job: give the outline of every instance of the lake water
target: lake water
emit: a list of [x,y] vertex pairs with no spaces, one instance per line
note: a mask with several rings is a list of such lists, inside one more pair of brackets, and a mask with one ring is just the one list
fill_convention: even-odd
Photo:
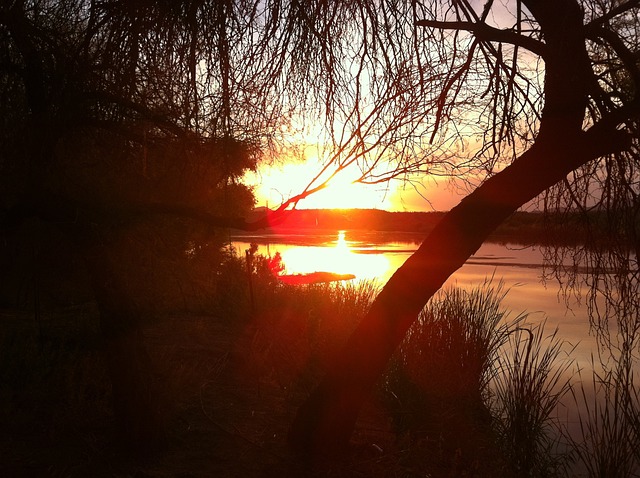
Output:
[[[503,281],[508,293],[504,301],[504,307],[511,311],[513,317],[522,312],[527,312],[531,321],[537,322],[546,319],[549,333],[558,326],[562,338],[576,348],[570,356],[582,368],[590,368],[591,356],[596,352],[596,342],[590,331],[586,307],[573,297],[565,300],[556,282],[543,281],[543,259],[541,250],[536,246],[526,247],[506,244],[486,243],[455,273],[448,280],[444,287],[456,286],[468,288],[478,285],[490,277]],[[258,253],[269,256],[280,253],[288,275],[322,271],[356,275],[356,281],[374,279],[384,284],[418,247],[424,237],[418,234],[350,232],[346,230],[319,234],[256,235],[234,237],[231,242],[242,255],[252,242],[258,244]]]
[[[565,377],[575,383],[581,378],[575,372],[580,369],[586,394],[593,408],[592,370],[601,371],[597,361],[597,341],[590,329],[587,306],[575,297],[585,297],[586,288],[566,298],[555,280],[544,280],[543,251],[537,246],[526,247],[510,244],[485,243],[446,283],[445,288],[454,286],[469,288],[480,285],[489,278],[503,281],[507,294],[502,305],[511,312],[510,318],[526,311],[529,322],[536,323],[546,320],[545,335],[551,335],[557,327],[559,339],[565,341],[564,354],[557,358],[558,365],[569,364]],[[258,253],[268,256],[280,253],[288,274],[300,274],[321,271],[355,275],[357,280],[375,279],[383,285],[418,247],[425,237],[414,234],[392,234],[337,231],[320,234],[253,235],[232,238],[232,243],[241,255],[253,243],[258,244]],[[575,439],[582,440],[579,418],[580,410],[585,411],[583,402],[578,403],[568,394],[555,412]],[[640,377],[640,370],[636,363],[635,375]]]
[[[528,320],[534,323],[546,321],[545,334],[551,335],[557,327],[559,338],[565,342],[565,354],[557,358],[558,365],[571,364],[564,377],[575,384],[581,379],[591,409],[593,405],[592,370],[599,372],[597,341],[590,328],[587,306],[575,297],[586,297],[586,286],[566,298],[556,280],[544,278],[543,251],[537,246],[525,247],[514,244],[486,243],[456,272],[448,280],[444,287],[455,286],[469,288],[480,285],[489,278],[503,281],[507,295],[502,304],[514,317],[523,312],[528,313]],[[268,256],[280,253],[288,274],[301,274],[321,271],[356,275],[355,281],[373,279],[383,285],[419,246],[425,236],[410,234],[337,231],[318,234],[253,235],[233,238],[233,244],[241,255],[253,243],[258,244],[258,253]],[[585,416],[585,404],[574,400],[568,393],[554,413],[566,427],[569,434],[579,441],[583,440],[579,416]],[[582,476],[584,469],[577,463],[573,471]],[[585,276],[578,276],[577,284],[584,283]],[[640,376],[640,370],[636,363],[635,376]],[[597,400],[601,402],[601,394],[596,394]],[[581,369],[581,376],[575,373]]]

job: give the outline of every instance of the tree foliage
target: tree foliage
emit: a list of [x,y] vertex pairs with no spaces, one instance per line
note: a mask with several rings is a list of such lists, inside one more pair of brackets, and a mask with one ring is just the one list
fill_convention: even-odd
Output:
[[[606,284],[616,313],[624,311],[625,330],[637,331],[637,293],[637,259],[628,246],[635,246],[637,199],[637,127],[640,110],[637,30],[638,2],[566,2],[527,1],[474,3],[466,1],[412,3],[412,21],[403,24],[421,29],[400,51],[410,51],[415,81],[407,90],[424,102],[417,110],[399,108],[394,118],[410,119],[413,111],[423,114],[413,136],[394,128],[392,135],[412,154],[408,167],[386,169],[386,177],[437,167],[446,174],[463,174],[475,189],[439,223],[416,252],[389,281],[346,346],[336,368],[330,372],[301,409],[292,430],[293,442],[311,454],[339,453],[354,426],[358,409],[382,368],[426,302],[508,215],[547,191],[543,204],[553,210],[576,209],[606,209],[614,243],[620,245],[615,256],[596,254],[593,292],[601,291],[600,285]],[[624,333],[619,350],[627,354],[636,344],[637,333]],[[606,270],[597,260],[617,257]],[[367,161],[367,153],[352,155],[353,161]],[[602,276],[614,270],[615,281]],[[391,77],[399,70],[389,69]]]
[[[288,152],[301,134],[314,132],[322,149],[323,166],[295,196],[282,202],[280,212],[320,189],[345,168],[359,167],[359,182],[379,183],[396,178],[418,182],[432,174],[459,177],[473,192],[443,218],[418,251],[389,282],[350,341],[348,351],[301,412],[292,433],[302,447],[343,449],[364,395],[428,299],[506,217],[537,197],[548,210],[603,211],[617,255],[592,255],[596,272],[610,265],[617,274],[594,277],[593,290],[614,291],[612,305],[622,305],[627,317],[637,318],[639,232],[638,122],[640,111],[639,1],[635,0],[392,1],[276,0],[191,0],[186,2],[105,0],[13,0],[0,6],[1,216],[3,226],[9,227],[35,215],[88,239],[87,256],[96,269],[106,269],[117,255],[104,245],[126,244],[126,232],[144,220],[160,216],[212,226],[261,227],[267,220],[250,225],[240,218],[251,204],[251,195],[239,180],[245,170],[255,168],[260,151],[272,158]],[[127,289],[115,279],[102,289],[104,300],[116,300]],[[632,351],[638,334],[632,332],[620,348]],[[105,310],[111,314],[126,312],[128,301]],[[626,329],[637,332],[637,320],[631,320]]]

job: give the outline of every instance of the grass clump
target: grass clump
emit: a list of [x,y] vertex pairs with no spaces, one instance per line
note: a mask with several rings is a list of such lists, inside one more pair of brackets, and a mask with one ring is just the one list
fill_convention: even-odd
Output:
[[268,364],[271,370],[263,372],[273,376],[284,387],[302,387],[306,393],[317,379],[329,366],[335,354],[367,311],[378,291],[377,283],[370,281],[355,282],[339,282],[294,286],[281,283],[263,289],[256,283],[256,295],[255,312],[251,324],[253,340],[249,350],[255,357],[255,366],[258,370]]
[[497,472],[518,476],[556,476],[560,469],[559,433],[553,413],[561,398],[569,388],[569,381],[564,374],[569,364],[558,366],[557,360],[563,346],[554,333],[549,336],[544,335],[544,323],[534,326],[525,326],[525,313],[512,318],[501,305],[506,293],[501,282],[496,286],[489,280],[473,290],[454,289],[444,290],[428,303],[394,357],[383,382],[384,398],[396,429],[409,445],[424,444],[432,462],[440,460],[440,473],[443,465],[450,473],[474,473],[481,476]]
[[423,425],[427,418],[424,414],[429,413],[423,403],[456,401],[477,404],[486,401],[487,387],[494,371],[493,366],[499,346],[507,339],[509,329],[505,322],[506,312],[501,309],[500,304],[504,296],[501,284],[494,288],[487,282],[481,287],[469,291],[457,288],[445,290],[435,296],[427,305],[410,331],[392,360],[391,366],[385,378],[384,388],[392,399],[390,403],[397,428],[402,432]]
[[590,390],[587,383],[581,380],[580,388],[573,391],[573,398],[580,413],[579,417],[580,435],[571,438],[577,461],[589,476],[608,477],[640,477],[640,391],[634,380],[634,357],[629,348],[621,351],[620,357],[613,361],[613,366],[602,364],[602,371],[598,373],[594,362]]
[[572,365],[571,361],[560,362],[559,358],[563,351],[563,342],[558,339],[557,330],[545,336],[545,322],[535,325],[519,325],[512,330],[493,364],[495,371],[491,385],[493,393],[490,401],[496,434],[502,452],[517,474],[523,476],[559,476],[567,463],[565,454],[561,452],[563,431],[561,423],[554,414],[561,400],[570,389],[569,377],[565,374]]

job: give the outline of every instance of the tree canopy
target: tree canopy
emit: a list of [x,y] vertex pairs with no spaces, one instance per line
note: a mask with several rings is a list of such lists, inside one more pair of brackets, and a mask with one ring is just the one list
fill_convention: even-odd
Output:
[[[251,192],[240,182],[244,171],[257,168],[258,160],[290,155],[303,132],[314,131],[323,150],[323,167],[296,195],[282,202],[280,212],[326,186],[331,177],[354,165],[360,169],[359,182],[418,181],[436,174],[462,179],[472,192],[440,222],[418,251],[387,284],[333,369],[299,414],[291,434],[303,449],[335,453],[348,441],[360,404],[390,355],[429,298],[507,216],[537,197],[548,210],[602,211],[611,233],[608,243],[621,245],[593,270],[616,269],[603,287],[614,287],[629,318],[637,317],[639,230],[640,1],[634,0],[393,1],[269,0],[193,0],[186,2],[106,0],[13,0],[0,6],[0,185],[1,225],[6,229],[33,215],[88,239],[87,253],[108,314],[120,337],[130,316],[123,286],[104,270],[109,269],[103,231],[96,235],[96,225],[119,229],[148,217],[189,218],[208,226],[261,227],[267,220],[249,225],[242,218],[252,204]],[[595,278],[594,291],[604,283]]]
[[[5,134],[9,135],[29,113],[51,123],[47,136],[90,128],[121,135],[139,147],[138,157],[149,153],[143,145],[178,137],[225,144],[220,138],[230,137],[272,153],[269,157],[283,153],[301,130],[313,128],[324,148],[325,172],[310,180],[309,190],[322,186],[326,179],[352,163],[359,165],[361,182],[381,182],[395,177],[418,181],[426,175],[454,175],[476,185],[507,165],[533,144],[539,132],[545,99],[545,67],[553,53],[546,46],[544,26],[532,7],[520,2],[455,2],[195,1],[171,5],[160,2],[11,1],[3,10]],[[623,123],[624,112],[633,109],[637,76],[637,32],[635,2],[576,2],[575,7],[584,12],[583,37],[586,52],[575,70],[576,82],[588,90],[585,124]],[[603,179],[606,175],[577,173],[546,202],[554,207],[587,207],[621,201],[622,189]],[[620,162],[604,158],[588,167],[606,171]],[[236,162],[237,173],[253,164]]]

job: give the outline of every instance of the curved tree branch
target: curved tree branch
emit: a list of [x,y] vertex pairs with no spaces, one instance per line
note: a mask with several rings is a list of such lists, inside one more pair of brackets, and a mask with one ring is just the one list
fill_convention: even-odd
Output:
[[589,30],[593,28],[596,28],[608,22],[617,16],[636,8],[640,7],[640,0],[630,0],[619,5],[600,17],[593,20],[585,25],[585,29]]
[[423,19],[416,22],[417,26],[447,30],[469,31],[475,35],[480,41],[491,41],[507,43],[522,47],[540,56],[544,57],[546,50],[545,44],[530,37],[525,36],[512,30],[495,28],[482,22],[458,21],[445,21],[429,20]]
[[629,49],[621,38],[614,32],[603,27],[598,27],[594,26],[586,30],[588,38],[596,40],[601,39],[607,42],[616,53],[628,71],[636,88],[636,98],[640,96],[638,90],[640,86],[640,52],[634,52]]

